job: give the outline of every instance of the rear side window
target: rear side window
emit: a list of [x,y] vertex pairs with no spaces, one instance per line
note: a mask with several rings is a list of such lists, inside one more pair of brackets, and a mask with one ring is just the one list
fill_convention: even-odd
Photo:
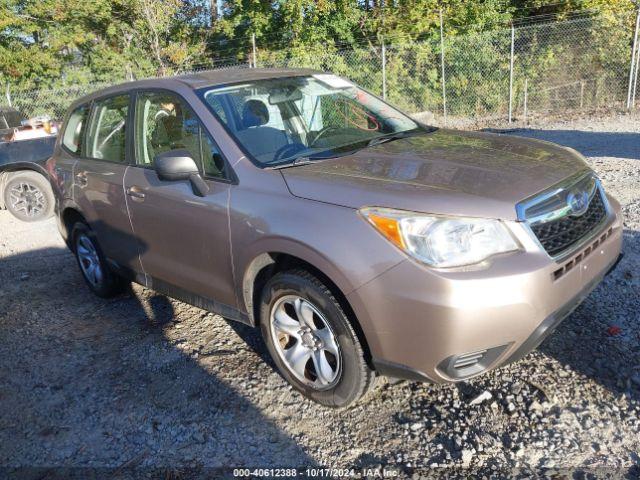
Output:
[[82,154],[82,139],[89,109],[86,104],[75,109],[70,115],[65,128],[62,139],[63,146],[72,153],[80,155]]
[[99,100],[94,103],[93,113],[91,119],[90,132],[88,146],[88,156],[92,158],[110,161],[120,163],[126,163],[126,135],[129,101],[129,95],[119,95],[107,99]]

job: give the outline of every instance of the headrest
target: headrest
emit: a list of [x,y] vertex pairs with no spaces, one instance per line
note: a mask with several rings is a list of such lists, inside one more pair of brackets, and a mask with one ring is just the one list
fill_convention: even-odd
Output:
[[252,98],[244,103],[242,116],[243,126],[246,128],[264,125],[269,122],[269,113],[267,107],[264,102]]

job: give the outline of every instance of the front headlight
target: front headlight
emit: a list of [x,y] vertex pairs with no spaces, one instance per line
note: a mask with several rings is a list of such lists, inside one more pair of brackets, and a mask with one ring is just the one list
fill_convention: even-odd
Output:
[[519,246],[504,224],[499,220],[475,218],[434,216],[384,208],[361,208],[360,213],[386,238],[406,253],[427,265],[439,268],[464,266],[476,264],[496,254],[518,250]]

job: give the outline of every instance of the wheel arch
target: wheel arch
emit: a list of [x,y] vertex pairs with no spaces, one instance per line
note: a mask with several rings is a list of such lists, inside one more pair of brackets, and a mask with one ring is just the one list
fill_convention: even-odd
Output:
[[73,250],[71,239],[71,235],[74,223],[80,222],[87,223],[84,217],[76,206],[72,204],[72,205],[65,207],[62,211],[60,215],[61,226],[63,227],[62,235],[68,247]]
[[343,287],[339,287],[340,280],[336,281],[330,276],[307,259],[293,254],[280,251],[272,251],[259,254],[249,264],[245,271],[242,282],[242,299],[252,325],[256,326],[260,325],[260,298],[263,289],[269,279],[280,272],[295,269],[302,269],[312,274],[326,285],[338,302],[347,316],[357,334],[364,351],[367,363],[371,366],[371,354],[368,342],[361,325],[346,295],[343,290],[346,280],[342,280]]

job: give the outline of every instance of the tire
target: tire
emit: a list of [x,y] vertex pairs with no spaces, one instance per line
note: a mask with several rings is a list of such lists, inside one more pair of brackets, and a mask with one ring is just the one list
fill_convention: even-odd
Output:
[[72,229],[72,249],[85,282],[93,293],[102,298],[111,298],[123,292],[126,287],[126,281],[120,276],[110,269],[105,259],[94,232],[85,224],[81,222],[77,222]]
[[12,174],[5,185],[3,198],[5,206],[9,212],[19,219],[26,222],[33,222],[43,220],[48,218],[53,214],[54,208],[54,199],[51,187],[47,179],[39,173],[32,171],[25,171]]
[[292,270],[278,273],[268,281],[262,292],[260,311],[260,323],[262,334],[271,356],[281,374],[292,386],[306,397],[325,406],[337,408],[347,407],[358,400],[371,389],[375,381],[375,372],[367,365],[362,346],[354,329],[343,309],[327,286],[306,270]]

